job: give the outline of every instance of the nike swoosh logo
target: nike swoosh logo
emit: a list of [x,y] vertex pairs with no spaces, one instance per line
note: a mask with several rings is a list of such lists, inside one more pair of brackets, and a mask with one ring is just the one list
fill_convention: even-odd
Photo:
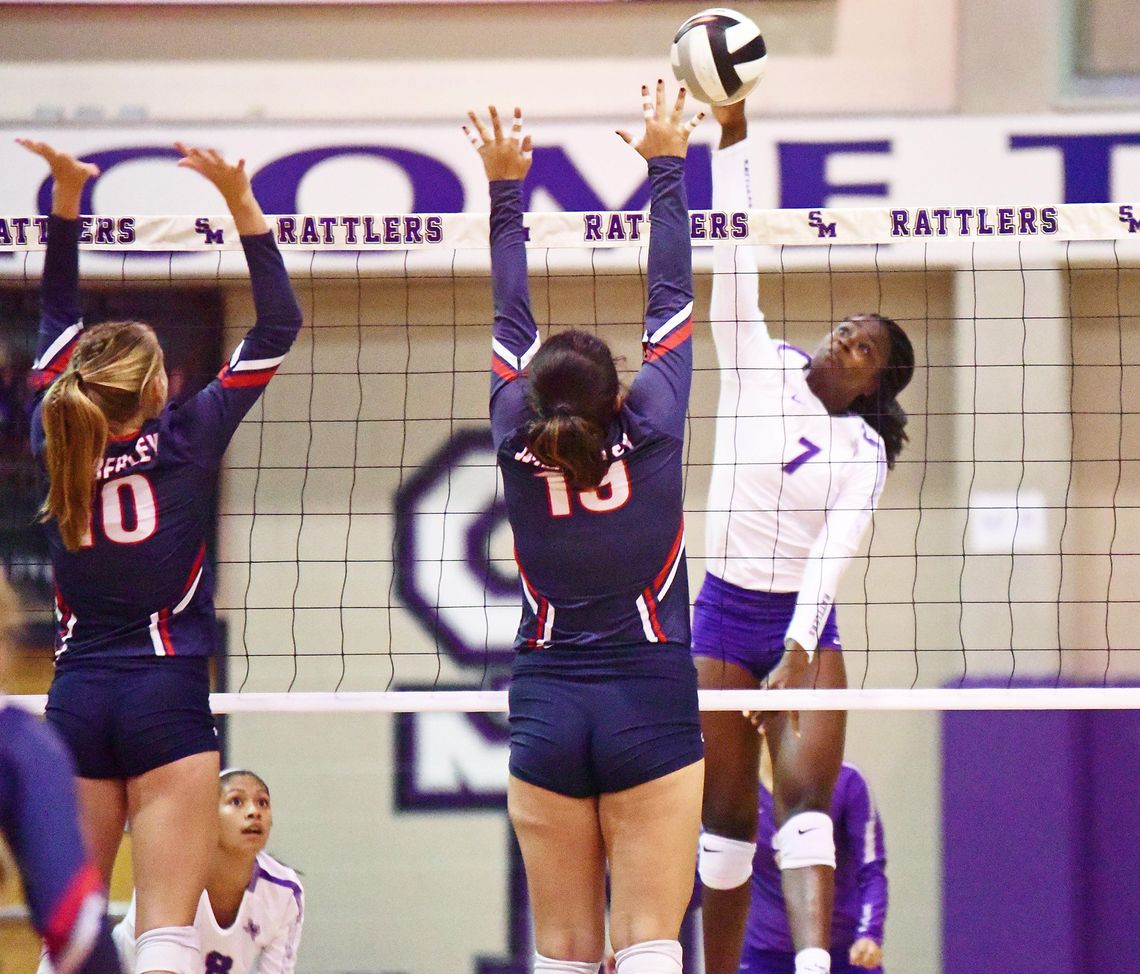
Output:
[[819,830],[819,827],[812,827],[807,829],[801,828],[798,829],[798,834],[802,835],[808,832],[815,831]]

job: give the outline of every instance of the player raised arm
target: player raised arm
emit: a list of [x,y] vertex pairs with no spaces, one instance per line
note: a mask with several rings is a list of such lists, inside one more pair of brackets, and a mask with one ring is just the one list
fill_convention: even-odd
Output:
[[41,295],[41,319],[35,359],[30,380],[37,391],[42,392],[66,367],[82,326],[79,292],[78,248],[80,227],[79,222],[82,194],[87,181],[100,175],[98,167],[56,149],[46,142],[17,138],[16,143],[48,162],[53,180],[51,213]]
[[209,179],[223,197],[238,229],[250,274],[256,320],[215,380],[180,408],[176,425],[188,432],[198,446],[197,455],[209,464],[218,463],[238,424],[264,390],[291,347],[303,322],[302,313],[267,221],[253,192],[243,158],[231,164],[218,151],[188,146],[180,142],[175,144],[183,157],[178,164]]
[[[736,366],[769,371],[782,365],[771,341],[758,300],[759,277],[754,248],[727,243],[715,244],[709,318],[720,364],[726,370]],[[751,177],[750,159],[751,145],[747,138],[748,131],[744,105],[742,101],[729,106],[713,107],[713,114],[721,126],[721,138],[712,159],[713,173],[713,210],[727,212],[747,211],[755,207]],[[743,381],[763,378],[762,374],[724,372],[721,378]]]
[[493,435],[496,446],[525,416],[525,383],[517,383],[541,344],[530,305],[522,203],[522,183],[531,165],[532,141],[530,135],[523,136],[521,108],[514,108],[510,131],[505,133],[496,106],[489,106],[490,127],[473,112],[467,112],[471,125],[462,129],[480,155],[488,179],[491,198],[490,232],[494,312],[491,371],[491,412]]
[[672,106],[667,107],[664,82],[659,80],[653,95],[647,86],[642,87],[645,132],[636,143],[628,132],[617,133],[648,162],[651,191],[648,303],[646,307],[643,368],[629,391],[629,408],[651,417],[658,429],[678,437],[682,436],[692,376],[691,324],[693,300],[691,248],[688,212],[684,181],[684,163],[690,134],[703,117],[703,112],[686,121],[684,117],[685,89],[681,88]]

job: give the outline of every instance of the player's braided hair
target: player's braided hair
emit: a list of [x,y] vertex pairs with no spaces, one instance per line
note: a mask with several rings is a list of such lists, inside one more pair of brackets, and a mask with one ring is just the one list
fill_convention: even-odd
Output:
[[535,417],[526,428],[527,445],[536,458],[546,465],[562,470],[576,490],[596,488],[606,474],[610,461],[605,451],[605,431],[615,412],[620,386],[613,356],[606,343],[590,332],[572,329],[558,333],[545,342],[534,357],[529,368],[528,401]]
[[96,465],[103,456],[109,435],[109,425],[124,422],[137,415],[145,402],[160,409],[163,352],[151,327],[138,322],[116,322],[98,325],[81,335],[68,365],[46,394],[41,412],[45,437],[45,459],[50,483],[48,495],[39,512],[39,520],[55,518],[65,547],[74,552],[79,549],[89,531]]
[[881,373],[878,387],[874,393],[858,397],[850,404],[849,411],[860,415],[882,438],[889,468],[893,468],[896,459],[908,438],[904,430],[909,417],[896,399],[913,377],[915,362],[913,347],[905,331],[891,318],[875,313],[850,316],[878,321],[886,331],[890,339],[890,351],[888,361]]

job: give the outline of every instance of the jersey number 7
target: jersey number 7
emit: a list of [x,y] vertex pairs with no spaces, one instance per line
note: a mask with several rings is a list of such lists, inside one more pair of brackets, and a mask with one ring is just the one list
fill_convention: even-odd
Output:
[[556,517],[569,517],[573,512],[572,497],[576,497],[583,510],[594,513],[605,513],[620,509],[628,502],[630,495],[630,485],[625,460],[614,460],[598,487],[590,490],[572,492],[564,474],[559,471],[547,470],[538,474],[546,481],[551,516]]

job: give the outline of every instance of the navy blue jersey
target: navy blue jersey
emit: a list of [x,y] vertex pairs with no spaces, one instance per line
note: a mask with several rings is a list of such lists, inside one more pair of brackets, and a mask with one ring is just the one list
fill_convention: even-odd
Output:
[[[46,524],[55,582],[58,626],[57,656],[211,655],[216,642],[211,573],[205,554],[215,480],[224,452],[240,421],[262,393],[299,331],[302,316],[273,237],[268,234],[242,238],[253,289],[257,320],[216,378],[197,394],[179,405],[169,404],[160,415],[126,438],[110,440],[96,475],[90,530],[83,547],[74,553],[65,549],[54,521]],[[83,327],[79,311],[78,222],[51,217],[42,290],[43,311],[32,381],[40,390],[33,401],[32,450],[42,463],[44,436],[40,412],[43,392],[66,366]]]
[[29,713],[4,704],[0,696],[0,830],[12,848],[22,878],[33,926],[42,935],[57,972],[71,974],[119,974],[120,970],[105,917],[106,897],[98,871],[88,857],[78,823],[78,811],[73,782],[74,769],[68,752],[46,725]]
[[523,610],[515,648],[619,646],[670,642],[687,646],[691,640],[682,505],[682,446],[692,371],[691,326],[692,302],[691,253],[682,159],[662,156],[648,163],[652,192],[644,362],[607,433],[608,473],[596,490],[574,491],[561,471],[544,466],[526,449],[524,428],[533,415],[526,401],[527,367],[540,343],[529,300],[519,181],[492,182],[491,236],[495,314],[491,379],[491,422],[522,582]]

